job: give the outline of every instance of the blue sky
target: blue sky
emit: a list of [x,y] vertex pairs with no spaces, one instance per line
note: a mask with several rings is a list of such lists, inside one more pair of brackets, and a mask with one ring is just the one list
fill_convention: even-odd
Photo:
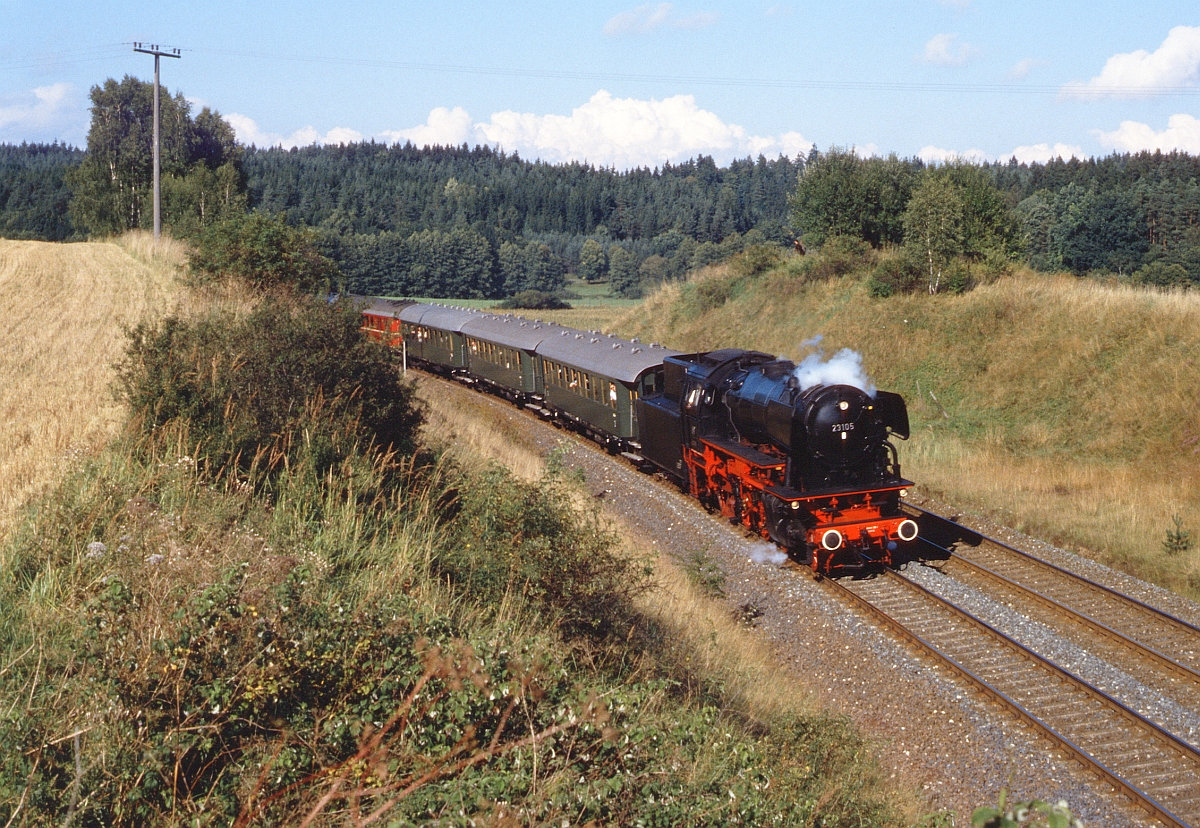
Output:
[[104,2],[0,0],[0,142],[58,141],[85,145],[90,86],[129,74],[152,80],[153,58],[132,52],[134,40],[181,48],[181,60],[163,60],[163,83],[227,117],[245,143],[294,145],[359,140],[487,144],[554,162],[577,160],[620,168],[651,166],[710,153],[722,164],[737,157],[802,153],[810,147],[855,146],[861,153],[1032,160],[1159,148],[1200,153],[1200,3],[1156,0],[1090,3],[1053,0],[928,0],[825,3],[680,1],[668,3],[325,2]]

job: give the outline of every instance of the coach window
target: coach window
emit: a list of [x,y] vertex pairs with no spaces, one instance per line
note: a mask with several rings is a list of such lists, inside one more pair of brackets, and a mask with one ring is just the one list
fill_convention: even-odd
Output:
[[617,389],[615,383],[611,382],[609,384],[609,406],[615,409],[617,406]]

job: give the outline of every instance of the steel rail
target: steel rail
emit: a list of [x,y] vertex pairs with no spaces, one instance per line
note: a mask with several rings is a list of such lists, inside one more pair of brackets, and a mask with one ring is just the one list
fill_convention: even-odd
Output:
[[[1200,690],[1200,672],[1185,664],[1179,662],[1155,648],[1132,638],[1116,629],[1032,588],[967,557],[955,554],[949,561],[954,565],[962,566],[978,577],[1000,587],[1011,591],[1090,630],[1099,637],[1110,643],[1121,647],[1153,663],[1160,669]],[[951,552],[940,545],[921,539],[923,544],[943,552]]]
[[[947,526],[966,529],[986,542],[1025,561],[1053,572],[1065,579],[1124,603],[1137,607],[1141,611],[1154,617],[1156,621],[1200,640],[1200,628],[1167,612],[1099,583],[998,540],[988,537],[937,514],[905,502],[903,508],[913,513],[912,517],[927,517],[941,522]],[[954,553],[961,558],[965,556],[956,549]]]
[[[891,630],[979,689],[983,693],[1035,728],[1080,763],[1091,769],[1155,817],[1168,825],[1184,828],[1190,824],[1134,783],[1056,730],[1053,725],[962,663],[848,586],[838,581],[826,579],[821,582]],[[1129,725],[1192,760],[1200,774],[1200,755],[1193,748],[1110,696],[937,595],[890,570],[886,570],[881,577],[893,580],[934,606],[977,630],[984,635],[1087,696],[1100,701],[1105,708],[1126,721]]]

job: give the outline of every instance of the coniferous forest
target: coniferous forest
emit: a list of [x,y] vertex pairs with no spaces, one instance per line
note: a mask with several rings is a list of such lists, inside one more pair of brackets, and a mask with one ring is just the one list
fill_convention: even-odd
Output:
[[70,192],[65,181],[66,171],[81,164],[83,151],[65,145],[43,144],[0,145],[0,236],[5,238],[61,241],[76,235],[67,213]]
[[791,244],[787,199],[802,165],[786,158],[737,161],[723,169],[706,156],[683,164],[621,172],[581,164],[553,165],[529,161],[482,147],[419,148],[366,143],[348,146],[248,151],[243,163],[251,205],[272,212],[286,212],[290,221],[318,228],[327,253],[338,263],[352,290],[371,293],[476,296],[510,295],[528,289],[555,290],[569,271],[594,280],[610,278],[621,292],[629,293],[642,282],[681,277],[688,269],[725,258],[748,243]]
[[[200,236],[206,227],[256,210],[308,231],[317,246],[337,266],[343,287],[357,293],[495,298],[530,290],[552,292],[563,287],[566,274],[611,283],[614,292],[627,297],[758,244],[789,246],[797,236],[812,247],[836,236],[858,239],[875,247],[908,246],[914,262],[935,257],[1027,263],[1037,270],[1116,275],[1142,283],[1189,287],[1200,283],[1200,158],[1183,153],[1114,154],[1103,159],[927,165],[919,159],[860,157],[851,149],[812,150],[806,158],[741,159],[721,168],[709,156],[653,169],[620,171],[583,164],[545,164],[485,147],[423,147],[364,143],[285,150],[238,146],[227,122],[207,108],[194,117],[183,94],[164,95],[164,224],[178,237]],[[0,236],[61,241],[103,236],[152,222],[142,203],[149,191],[150,85],[129,77],[92,88],[93,121],[86,152],[60,144],[0,145]],[[914,241],[933,225],[950,229],[919,244]]]

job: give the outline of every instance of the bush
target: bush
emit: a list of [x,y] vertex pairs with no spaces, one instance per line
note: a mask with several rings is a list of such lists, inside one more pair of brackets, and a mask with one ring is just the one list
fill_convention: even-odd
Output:
[[884,259],[872,272],[867,286],[871,295],[881,299],[895,294],[910,293],[924,285],[922,268],[910,257],[902,252]]
[[1185,553],[1190,550],[1192,544],[1190,532],[1184,529],[1182,518],[1178,515],[1174,515],[1172,519],[1174,526],[1168,529],[1162,545],[1164,553],[1169,556],[1175,556]]
[[832,236],[826,240],[819,250],[804,257],[801,261],[806,279],[811,280],[830,279],[850,273],[869,265],[874,260],[875,256],[870,245],[860,239],[844,236]]
[[1170,263],[1158,260],[1144,266],[1133,274],[1132,281],[1136,284],[1151,285],[1159,287],[1189,287],[1192,283],[1188,271],[1181,263]]
[[257,212],[210,225],[200,233],[190,259],[190,273],[194,282],[201,284],[227,278],[239,280],[257,289],[290,288],[305,292],[321,290],[328,292],[340,275],[335,264],[319,252],[316,231],[288,226],[285,215],[273,215]]
[[496,307],[502,309],[560,310],[569,310],[572,306],[568,303],[554,294],[536,290],[524,290],[499,303]]
[[252,313],[240,319],[227,312],[216,312],[193,322],[174,315],[155,325],[141,324],[132,331],[126,357],[118,367],[118,387],[142,433],[151,434],[169,424],[185,427],[201,471],[215,479],[269,485],[279,474],[306,459],[313,474],[321,476],[355,453],[372,448],[411,453],[422,418],[409,384],[399,379],[389,350],[362,337],[358,312],[347,303],[330,304],[312,298],[290,301],[274,298],[263,301]]
[[742,276],[749,277],[755,276],[779,266],[783,261],[783,255],[779,246],[763,244],[754,244],[749,246],[739,255],[734,257],[733,266],[734,271]]
[[538,608],[569,637],[584,635],[600,639],[614,632],[627,632],[632,598],[646,588],[648,572],[620,551],[615,536],[601,525],[596,513],[582,513],[570,505],[568,485],[552,473],[538,483],[523,483],[503,467],[495,466],[461,481],[455,506],[456,516],[447,529],[451,533],[434,563],[436,567],[475,599],[497,604],[508,594],[518,594]]

